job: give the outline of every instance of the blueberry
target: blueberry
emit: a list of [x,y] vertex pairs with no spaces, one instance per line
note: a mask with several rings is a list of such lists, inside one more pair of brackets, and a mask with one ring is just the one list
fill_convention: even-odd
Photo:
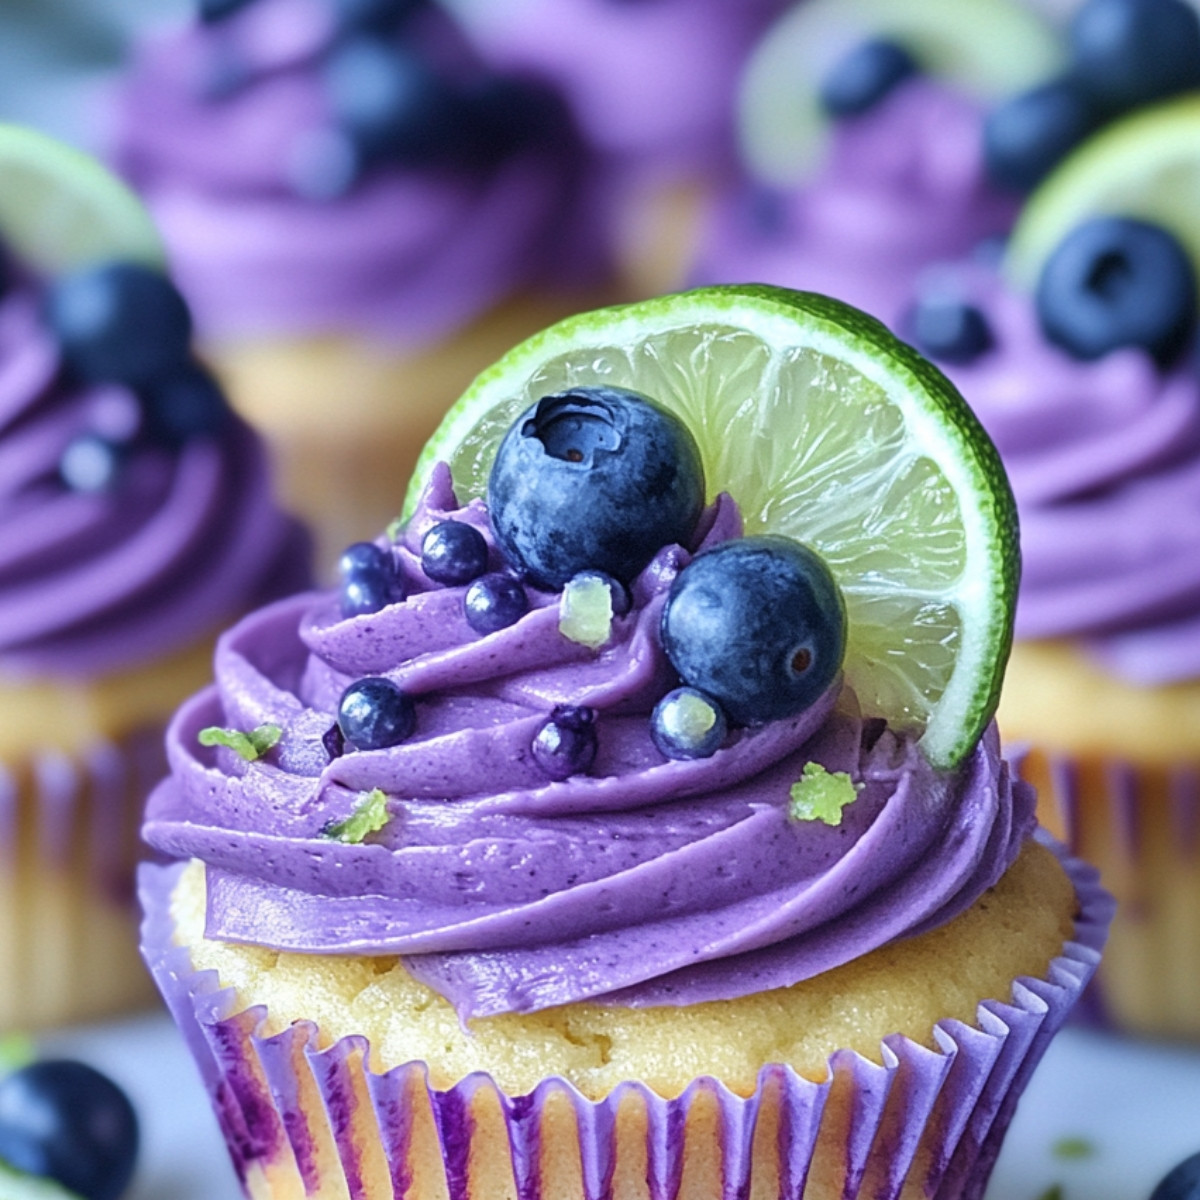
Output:
[[105,1075],[82,1063],[66,1060],[47,1060],[28,1065],[0,1080],[0,1160],[22,1172],[53,1180],[84,1200],[117,1200],[131,1180],[138,1150],[139,1136],[137,1117],[125,1093]]
[[1102,122],[1102,114],[1089,96],[1074,80],[1067,78],[1052,81],[1015,96],[992,111],[984,121],[983,138],[985,162],[989,177],[997,186],[1020,193],[1030,192],[1063,157]]
[[464,614],[469,626],[477,633],[488,634],[510,626],[520,619],[529,609],[528,599],[523,585],[511,576],[503,573],[492,573],[475,580],[468,588],[464,597]]
[[347,40],[333,51],[326,65],[325,82],[336,121],[346,129],[364,155],[416,166],[425,165],[448,156],[454,146],[459,106],[452,88],[421,58],[408,48],[363,33]]
[[842,665],[846,620],[842,596],[825,563],[816,553],[789,537],[759,536],[725,542],[697,556],[678,575],[669,593],[660,628],[665,652],[684,682],[712,697],[734,721],[756,724],[793,715],[812,705],[829,686]]
[[201,21],[205,23],[215,23],[228,18],[249,5],[253,0],[198,0],[198,14]]
[[1200,1200],[1200,1154],[1196,1154],[1185,1160],[1172,1169],[1159,1183],[1151,1195],[1150,1200]]
[[1200,86],[1200,18],[1184,0],[1087,0],[1072,20],[1069,33],[1074,72],[1080,83],[1097,101],[1116,113],[1164,97]]
[[408,738],[416,728],[415,710],[412,699],[393,682],[383,677],[365,677],[348,686],[341,696],[338,707],[337,722],[346,743],[354,749],[364,751],[381,749],[396,745]]
[[1196,320],[1196,290],[1193,269],[1188,256],[1175,238],[1159,227],[1127,218],[1099,217],[1078,226],[1059,245],[1045,263],[1036,291],[1037,312],[1046,337],[1081,360],[1093,360],[1120,346],[1142,347],[1161,364],[1167,364],[1187,342]]
[[405,583],[390,554],[373,543],[361,542],[353,544],[344,551],[339,560],[338,567],[341,583],[339,597],[342,616],[348,618],[377,612],[390,604],[404,599],[406,594]]
[[993,346],[993,339],[989,325],[979,309],[955,297],[932,294],[920,298],[909,318],[909,332],[916,347],[931,359],[952,364],[963,364],[973,361]]
[[573,775],[584,773],[591,767],[597,753],[597,737],[595,727],[595,710],[587,707],[556,706],[548,719],[535,734],[531,747],[534,760],[542,771],[552,780],[563,780]]
[[321,736],[322,745],[328,755],[330,761],[337,759],[345,752],[345,739],[340,727],[336,722]]
[[723,712],[717,703],[702,692],[690,687],[680,687],[671,691],[658,702],[651,716],[651,735],[656,746],[665,757],[671,759],[697,759],[710,757],[723,744],[727,731],[727,723]]
[[488,75],[464,89],[459,98],[460,112],[455,141],[459,158],[468,165],[486,166],[502,160],[524,148],[536,145],[552,147],[562,155],[573,143],[575,135],[565,101],[559,93],[539,81],[499,75]]
[[627,585],[665,544],[688,542],[695,528],[704,502],[704,472],[695,440],[682,422],[647,397],[620,387],[582,387],[540,399],[517,420],[501,442],[489,478],[488,498],[492,522],[500,547],[538,586],[555,590],[581,571],[599,570]]
[[394,30],[423,6],[424,0],[330,0],[331,7],[338,29],[346,31],[367,30],[381,32]]
[[835,117],[845,117],[864,113],[879,103],[903,81],[918,73],[919,69],[913,57],[902,45],[886,39],[873,39],[861,43],[838,61],[822,80],[819,90],[819,99],[826,113]]
[[464,585],[486,572],[488,562],[488,544],[478,529],[466,523],[449,520],[438,523],[428,530],[422,540],[422,569],[428,578],[447,585]]
[[67,365],[82,379],[92,382],[121,382],[137,388],[169,375],[188,362],[192,323],[187,304],[173,284],[157,270],[130,263],[111,263],[82,269],[57,279],[47,295],[47,316],[50,328],[59,341]]
[[70,490],[82,493],[91,493],[111,490],[119,475],[124,455],[121,448],[94,434],[83,434],[73,439],[66,447],[59,461],[59,474],[62,481]]
[[222,389],[209,371],[195,363],[184,363],[164,377],[149,384],[141,393],[146,416],[147,430],[151,437],[169,446],[178,446],[194,438],[218,436],[230,426],[232,414]]

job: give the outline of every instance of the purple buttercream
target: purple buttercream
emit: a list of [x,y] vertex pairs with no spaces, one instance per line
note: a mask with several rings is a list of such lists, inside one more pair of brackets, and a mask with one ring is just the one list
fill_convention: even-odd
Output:
[[893,324],[903,317],[910,302],[914,280],[932,262],[956,258],[986,238],[1007,232],[1015,215],[1016,203],[988,185],[982,154],[982,111],[978,103],[946,85],[919,77],[902,85],[867,113],[833,122],[827,156],[814,175],[789,192],[778,192],[745,183],[719,205],[694,273],[696,283],[763,282],[832,294]]
[[307,584],[307,535],[271,501],[264,449],[247,426],[233,418],[218,436],[193,438],[176,451],[133,441],[114,488],[97,492],[72,492],[59,480],[58,465],[66,445],[85,432],[119,439],[136,432],[140,409],[134,394],[120,388],[77,385],[64,378],[57,347],[43,326],[34,295],[20,287],[0,301],[0,676],[12,679],[49,675],[82,679],[140,664],[193,646],[241,612]]
[[[490,166],[373,167],[341,196],[305,199],[292,186],[300,160],[318,152],[333,122],[322,79],[328,52],[337,44],[324,0],[258,0],[222,22],[193,24],[144,43],[119,97],[115,158],[146,199],[166,237],[177,279],[193,306],[201,332],[210,335],[304,334],[337,331],[373,335],[400,346],[417,347],[460,330],[500,301],[549,277],[573,286],[594,279],[599,266],[596,248],[587,237],[578,148],[569,134],[531,144]],[[431,7],[405,35],[440,67],[467,80],[480,80],[483,70],[448,18]]]
[[[438,468],[394,555],[408,582],[408,598],[371,615],[342,620],[332,595],[297,597],[249,617],[222,639],[216,658],[217,682],[181,709],[167,737],[173,775],[150,800],[145,836],[171,857],[201,857],[208,865],[209,935],[300,952],[406,955],[410,971],[453,1001],[464,1017],[600,998],[629,1005],[697,1002],[787,985],[950,919],[997,881],[1032,828],[1033,793],[1010,778],[992,729],[960,771],[937,774],[910,738],[861,719],[839,682],[812,708],[793,718],[734,732],[718,752],[705,760],[666,761],[652,744],[648,714],[674,680],[656,635],[666,591],[690,554],[668,546],[633,584],[633,607],[595,653],[559,633],[557,597],[531,591],[531,611],[513,626],[482,638],[472,633],[461,614],[462,588],[439,588],[420,573],[419,540],[431,523],[452,516],[489,529],[481,500],[458,510],[445,466]],[[329,757],[323,741],[343,688],[366,673],[391,677],[417,700],[417,733],[398,747]],[[548,783],[529,753],[533,733],[557,703],[595,707],[599,749],[591,774]],[[848,774],[860,790],[837,827],[788,817],[790,790],[810,760]],[[277,748],[255,764],[197,743],[198,730],[213,723],[248,729],[267,721],[285,730]],[[324,835],[375,787],[387,793],[390,823],[366,844],[347,845]],[[707,516],[702,547],[740,534],[740,516],[724,496]]]
[[994,336],[995,347],[968,365],[944,365],[993,438],[1005,463],[1019,507],[1023,562],[1022,588],[1017,611],[1017,634],[1028,638],[1078,636],[1105,666],[1134,683],[1151,685],[1200,678],[1200,383],[1193,364],[1185,362],[1164,373],[1139,349],[1119,350],[1092,362],[1082,362],[1045,340],[1031,298],[1009,289],[993,271],[973,265],[950,269],[928,283],[968,299],[984,313]]

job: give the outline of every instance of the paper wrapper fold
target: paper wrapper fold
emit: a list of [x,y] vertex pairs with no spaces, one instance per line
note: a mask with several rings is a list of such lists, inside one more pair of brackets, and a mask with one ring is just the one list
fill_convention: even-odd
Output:
[[626,1082],[602,1100],[589,1100],[562,1079],[548,1078],[527,1096],[507,1096],[485,1075],[472,1075],[446,1091],[431,1086],[425,1066],[414,1062],[380,1074],[369,1067],[367,1039],[351,1036],[325,1048],[319,1029],[306,1021],[267,1037],[265,1009],[240,1010],[212,972],[193,972],[188,951],[174,944],[168,899],[181,867],[143,867],[143,953],[196,1058],[244,1188],[255,1200],[284,1198],[512,1200],[772,1200],[777,1197],[978,1198],[982,1193],[1019,1095],[1043,1052],[1096,968],[1113,906],[1089,867],[1064,857],[1080,902],[1075,934],[1042,980],[1018,979],[1009,1000],[983,1003],[973,1026],[947,1019],[934,1029],[935,1050],[898,1035],[885,1039],[878,1064],[845,1049],[832,1054],[824,1082],[807,1080],[785,1065],[763,1066],[753,1095],[739,1096],[712,1078],[697,1078],[677,1098],[663,1099],[638,1082]]
[[138,955],[134,881],[140,846],[138,836],[145,796],[166,770],[162,728],[154,726],[115,740],[98,741],[80,753],[37,751],[17,761],[0,761],[0,1031],[37,1029],[111,1014],[153,1001],[154,988]]
[[1018,772],[1039,789],[1039,819],[1067,842],[1071,850],[1095,864],[1118,905],[1104,962],[1082,1007],[1088,1018],[1138,1033],[1200,1040],[1200,761],[1153,765],[1039,749],[1012,753]]

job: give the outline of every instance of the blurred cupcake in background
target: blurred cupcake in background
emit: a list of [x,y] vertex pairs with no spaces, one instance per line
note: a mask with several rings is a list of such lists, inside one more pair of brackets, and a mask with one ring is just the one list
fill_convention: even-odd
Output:
[[785,5],[785,0],[517,0],[445,0],[460,16],[487,60],[501,68],[533,73],[561,92],[587,143],[595,168],[593,184],[605,199],[595,230],[614,254],[625,292],[637,298],[683,285],[705,207],[715,188],[730,178],[736,163],[735,96],[740,73],[753,46]]
[[121,89],[115,158],[159,220],[182,288],[195,308],[199,332],[241,411],[264,429],[279,458],[283,494],[313,523],[325,567],[341,548],[390,520],[397,480],[407,479],[419,449],[447,406],[479,370],[515,340],[598,294],[603,257],[589,231],[578,140],[560,103],[541,84],[482,65],[449,15],[422,0],[204,0],[191,23],[142,43]]
[[0,226],[5,242],[5,272],[0,300],[0,1030],[37,1027],[108,1014],[149,999],[153,992],[137,959],[132,884],[142,801],[165,768],[162,731],[173,706],[207,676],[215,633],[240,612],[304,586],[308,579],[308,537],[272,501],[264,448],[249,428],[231,412],[211,375],[191,356],[191,321],[185,301],[161,272],[157,237],[133,195],[90,160],[36,133],[0,126]]
[[770,30],[748,63],[741,85],[739,119],[745,174],[721,199],[698,246],[692,276],[699,283],[760,281],[835,294],[892,323],[908,302],[914,279],[928,263],[960,256],[982,241],[1008,232],[1018,200],[988,175],[984,144],[985,115],[1000,97],[1021,92],[1060,69],[1061,41],[1050,24],[1013,0],[917,0],[899,5],[882,0],[815,0],[797,5]]
[[[1033,195],[1014,233],[1002,272],[973,263],[927,276],[905,321],[908,336],[951,375],[993,437],[1006,463],[1020,509],[1024,571],[1014,647],[999,716],[1006,738],[1029,748],[1021,769],[1039,787],[1043,820],[1099,865],[1120,906],[1100,978],[1099,999],[1116,1025],[1143,1033],[1200,1039],[1200,598],[1200,386],[1195,357],[1200,247],[1195,167],[1200,140],[1200,97],[1190,95],[1131,116],[1084,143]],[[1193,14],[1195,61],[1200,69],[1200,26]]]

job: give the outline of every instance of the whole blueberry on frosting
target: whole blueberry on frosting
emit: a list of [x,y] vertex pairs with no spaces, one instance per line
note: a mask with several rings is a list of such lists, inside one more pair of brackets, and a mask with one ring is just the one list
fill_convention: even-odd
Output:
[[780,536],[758,536],[723,543],[698,556],[681,571],[672,586],[663,612],[661,634],[665,652],[683,681],[716,700],[733,719],[744,724],[758,724],[795,715],[814,703],[829,687],[841,667],[845,640],[846,614],[840,591],[820,556],[798,542]]
[[1086,222],[1068,234],[1047,260],[1038,282],[1036,296],[1037,313],[1046,337],[1081,360],[1093,360],[1117,348],[1129,346],[1144,349],[1161,364],[1168,362],[1182,349],[1196,323],[1197,294],[1193,267],[1185,250],[1173,236],[1158,226],[1127,218],[1099,217]]
[[1181,1162],[1160,1181],[1151,1195],[1149,1200],[1200,1200],[1200,1152]]
[[377,612],[392,603],[404,599],[405,589],[403,577],[396,569],[391,555],[373,542],[352,543],[340,556],[338,566],[340,581],[339,601],[342,615],[347,618]]
[[468,624],[476,633],[485,634],[496,632],[513,624],[529,610],[529,602],[521,582],[506,573],[496,572],[483,575],[472,582],[464,595],[464,614]]
[[346,744],[357,750],[377,750],[396,745],[408,738],[416,727],[415,711],[412,699],[395,684],[383,677],[368,677],[351,684],[343,693],[338,705],[337,722]]
[[587,771],[595,759],[598,744],[595,726],[596,711],[585,706],[556,706],[549,718],[535,734],[531,747],[534,760],[549,779],[559,781]]
[[432,527],[423,538],[421,559],[422,569],[429,578],[448,585],[464,585],[483,574],[488,565],[488,548],[484,537],[476,528],[463,522],[443,521]]
[[640,393],[617,387],[581,387],[540,399],[515,422],[499,446],[489,479],[487,501],[499,546],[538,586],[555,591],[580,572],[597,569],[627,585],[664,545],[690,541],[704,503],[704,473],[696,441],[681,420]]

